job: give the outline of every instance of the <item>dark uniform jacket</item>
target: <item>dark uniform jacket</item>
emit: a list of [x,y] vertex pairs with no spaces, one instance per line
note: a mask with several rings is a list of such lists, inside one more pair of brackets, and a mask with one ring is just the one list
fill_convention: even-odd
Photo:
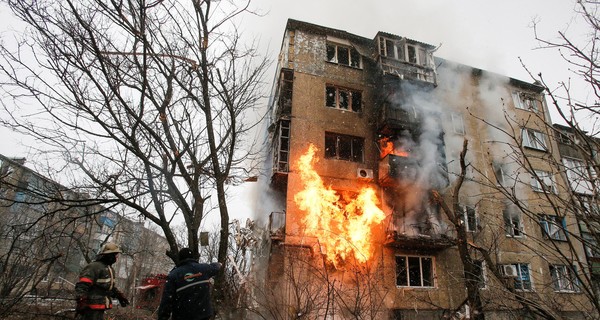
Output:
[[188,259],[179,263],[178,266],[169,273],[158,312],[158,320],[167,320],[172,313],[172,320],[196,320],[209,318],[213,315],[213,311],[210,294],[210,286],[209,279],[214,276],[219,272],[221,266],[219,263],[205,264],[199,263],[193,259]]
[[117,291],[114,285],[114,271],[110,265],[108,265],[101,261],[94,261],[89,264],[81,271],[79,279],[75,287],[76,294],[78,299],[83,299],[85,306],[90,309],[99,310],[109,309],[112,308],[112,301],[111,297],[115,296],[116,291]]

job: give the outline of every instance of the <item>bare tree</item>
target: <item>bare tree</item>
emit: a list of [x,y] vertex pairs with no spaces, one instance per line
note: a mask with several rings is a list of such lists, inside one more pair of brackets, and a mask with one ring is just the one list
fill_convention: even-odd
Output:
[[250,1],[127,1],[71,1],[47,2],[6,0],[5,4],[29,27],[15,48],[1,46],[2,57],[3,91],[12,101],[4,100],[5,116],[2,123],[42,141],[49,158],[64,159],[63,178],[106,206],[121,205],[133,210],[160,227],[171,247],[167,254],[174,260],[179,247],[172,229],[179,217],[183,218],[187,233],[187,244],[198,255],[200,226],[204,218],[214,209],[219,209],[221,226],[218,259],[225,264],[229,239],[228,229],[227,184],[239,181],[253,165],[254,149],[250,133],[260,118],[255,111],[261,95],[260,85],[268,61],[256,57],[255,47],[244,46],[235,23],[238,16],[249,12]]

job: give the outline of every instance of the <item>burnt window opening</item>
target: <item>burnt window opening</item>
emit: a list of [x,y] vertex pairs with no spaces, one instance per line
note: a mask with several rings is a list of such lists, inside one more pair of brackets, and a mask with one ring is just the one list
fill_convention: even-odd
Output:
[[344,110],[350,110],[354,112],[362,112],[362,93],[361,91],[338,87],[331,85],[326,85],[326,97],[325,99],[327,107],[339,109]]
[[279,135],[277,148],[276,161],[276,171],[281,172],[289,172],[289,165],[290,133],[290,120],[281,120],[279,127]]
[[416,64],[418,63],[417,58],[417,56],[416,47],[412,45],[407,45],[408,62]]
[[326,58],[328,62],[339,64],[356,68],[361,68],[361,56],[355,48],[346,46],[339,45],[332,43],[327,43],[326,48]]
[[325,135],[325,158],[343,160],[355,162],[363,162],[364,155],[364,138],[347,135],[343,135],[334,133],[326,132]]
[[531,111],[536,112],[540,111],[539,103],[536,98],[533,94],[528,94],[528,93],[516,91],[512,93],[513,100],[515,107],[519,109]]
[[433,261],[433,257],[411,256],[395,256],[396,264],[396,285],[403,287],[434,287]]
[[293,86],[293,76],[294,78],[293,70],[289,69],[282,69],[280,79],[279,100],[278,104],[282,114],[290,114],[292,106]]

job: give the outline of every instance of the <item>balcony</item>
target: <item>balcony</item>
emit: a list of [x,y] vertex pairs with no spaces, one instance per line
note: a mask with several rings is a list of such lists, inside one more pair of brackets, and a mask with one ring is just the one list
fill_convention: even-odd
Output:
[[379,133],[390,136],[394,135],[402,131],[407,130],[411,132],[417,132],[421,125],[421,117],[415,108],[411,106],[400,106],[388,103],[385,103],[380,110],[378,122]]
[[380,185],[386,187],[397,186],[401,184],[410,183],[415,181],[418,173],[418,164],[417,160],[409,156],[401,156],[392,154],[388,154],[380,161],[379,168],[379,181]]
[[453,229],[444,223],[431,218],[426,211],[420,217],[426,216],[426,220],[415,221],[409,222],[410,219],[397,215],[393,215],[390,221],[386,235],[385,245],[390,247],[406,249],[433,251],[439,251],[455,245],[455,233]]

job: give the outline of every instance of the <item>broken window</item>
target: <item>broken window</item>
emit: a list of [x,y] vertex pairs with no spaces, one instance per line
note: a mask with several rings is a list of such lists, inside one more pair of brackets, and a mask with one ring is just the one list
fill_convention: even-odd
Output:
[[470,232],[474,232],[477,231],[478,223],[475,208],[470,206],[460,206],[462,212],[459,213],[462,221],[465,225],[466,231]]
[[561,241],[566,241],[567,239],[565,229],[566,231],[566,221],[564,217],[553,216],[547,215],[542,215],[539,222],[542,229],[542,232],[545,238]]
[[522,142],[524,147],[532,148],[537,150],[546,151],[547,149],[545,134],[536,130],[527,128],[522,128]]
[[516,91],[512,93],[513,101],[515,105],[515,107],[519,109],[532,111],[537,112],[540,110],[538,102],[532,94],[528,94],[523,92],[518,92]]
[[550,265],[549,267],[553,285],[554,291],[563,292],[575,292],[579,291],[578,281],[577,277],[576,266],[558,265]]
[[328,62],[349,66],[357,68],[361,68],[361,57],[357,50],[353,47],[344,46],[332,43],[327,43],[326,48],[326,58]]
[[326,132],[325,137],[325,158],[331,158],[356,162],[363,162],[364,144],[364,140],[363,138]]
[[505,233],[507,237],[521,237],[523,234],[523,228],[521,216],[519,210],[515,208],[505,208],[503,211],[504,222],[505,228]]
[[550,172],[539,170],[534,170],[536,175],[532,175],[531,180],[531,185],[534,191],[539,192],[551,192],[555,194],[558,194],[557,186],[553,176]]
[[434,287],[433,268],[433,257],[411,256],[395,256],[396,264],[396,286],[415,287]]
[[289,69],[282,69],[280,78],[279,101],[279,108],[281,113],[286,114],[290,114],[292,106],[293,84],[293,70]]
[[505,165],[498,163],[494,163],[494,172],[496,181],[499,186],[508,186],[508,180],[509,176],[506,173]]
[[281,172],[289,172],[289,160],[290,126],[290,120],[281,120],[279,127],[279,136],[277,148],[277,157],[275,162],[276,164],[276,171]]
[[326,106],[331,108],[335,108],[343,110],[350,110],[354,112],[361,112],[362,108],[362,93],[359,91],[350,89],[342,88],[331,85],[326,85]]
[[416,48],[414,45],[407,45],[408,62],[416,64],[418,63],[417,59],[417,55]]

